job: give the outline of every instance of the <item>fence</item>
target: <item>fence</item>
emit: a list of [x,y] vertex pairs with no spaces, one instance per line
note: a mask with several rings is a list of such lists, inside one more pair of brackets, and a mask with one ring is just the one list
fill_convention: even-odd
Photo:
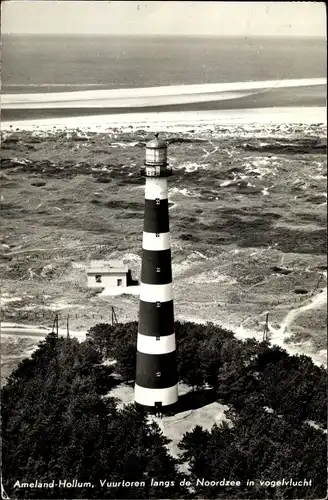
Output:
[[45,321],[52,321],[54,317],[57,317],[60,322],[66,322],[71,320],[86,319],[93,319],[99,322],[107,322],[113,324],[117,324],[118,322],[116,311],[113,306],[110,306],[107,315],[106,313],[84,312],[67,312],[67,313],[52,311],[23,310],[13,311],[2,309],[1,312],[1,321],[12,319],[26,320],[38,322]]

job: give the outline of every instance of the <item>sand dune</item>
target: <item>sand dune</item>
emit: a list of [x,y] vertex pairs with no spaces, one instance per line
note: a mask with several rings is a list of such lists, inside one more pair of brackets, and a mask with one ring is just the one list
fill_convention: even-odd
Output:
[[69,108],[102,108],[121,107],[125,108],[138,107],[207,102],[240,98],[263,91],[278,89],[311,86],[326,85],[326,78],[312,78],[314,79],[275,80],[251,82],[240,82],[213,84],[204,84],[125,89],[91,90],[54,93],[8,94],[2,95],[2,109],[8,109]]

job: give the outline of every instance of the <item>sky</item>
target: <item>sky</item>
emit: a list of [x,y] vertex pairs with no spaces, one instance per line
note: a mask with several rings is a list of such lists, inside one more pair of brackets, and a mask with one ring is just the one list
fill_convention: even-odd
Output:
[[193,1],[140,1],[136,0],[124,1],[82,1],[24,0],[4,0],[1,5],[1,33],[91,34],[172,35],[192,35],[287,36],[326,36],[326,11],[324,2],[263,2]]

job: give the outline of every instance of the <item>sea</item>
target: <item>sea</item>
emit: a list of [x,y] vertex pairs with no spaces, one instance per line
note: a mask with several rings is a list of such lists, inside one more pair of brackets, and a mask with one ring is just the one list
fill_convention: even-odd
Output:
[[[220,84],[232,84],[250,82],[274,81],[278,83],[256,92],[218,99],[216,94],[212,99],[194,99],[190,102],[160,102],[161,110],[169,111],[259,108],[291,106],[296,107],[326,106],[326,85],[298,85],[298,81],[317,79],[326,79],[326,42],[324,38],[302,38],[183,36],[169,36],[39,35],[2,35],[2,73],[3,119],[18,119],[42,116],[64,116],[86,112],[81,98],[79,111],[74,104],[74,110],[60,104],[62,95],[67,92],[98,91],[155,87]],[[104,104],[101,109],[88,103],[87,114],[97,113],[126,112],[126,107]],[[129,112],[157,109],[157,103],[149,101],[146,105],[132,106]],[[33,100],[32,94],[43,94],[43,105],[27,106],[23,102]],[[47,99],[44,94],[56,93],[57,107],[46,105]],[[279,83],[290,80],[297,82],[291,87],[279,88]],[[22,95],[20,106],[11,106],[9,100]]]

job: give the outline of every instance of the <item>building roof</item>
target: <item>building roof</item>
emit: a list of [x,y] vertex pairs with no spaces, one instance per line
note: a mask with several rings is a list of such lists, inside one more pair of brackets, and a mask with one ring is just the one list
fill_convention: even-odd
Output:
[[95,261],[90,261],[89,267],[87,271],[87,273],[127,273],[128,271],[128,266],[123,263],[123,261],[115,260],[108,261],[102,260],[93,260]]

